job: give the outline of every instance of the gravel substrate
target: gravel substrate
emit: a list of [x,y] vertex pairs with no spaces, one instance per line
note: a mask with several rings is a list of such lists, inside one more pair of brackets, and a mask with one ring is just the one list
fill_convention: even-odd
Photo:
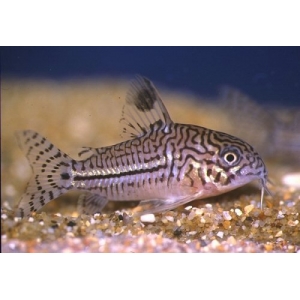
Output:
[[12,212],[5,209],[2,210],[1,218],[2,236],[2,252],[9,252],[300,252],[300,224],[299,220],[300,200],[300,193],[282,194],[278,193],[275,200],[268,200],[267,206],[260,210],[258,197],[241,196],[239,200],[223,201],[212,204],[189,206],[153,216],[147,220],[147,215],[143,222],[140,218],[132,216],[130,210],[99,214],[93,216],[81,215],[77,217],[43,212],[34,216],[22,219],[14,217]]
[[[2,252],[294,252],[300,252],[300,218],[299,161],[283,162],[267,158],[266,162],[274,185],[269,187],[274,197],[266,196],[262,209],[260,209],[260,191],[250,185],[217,197],[196,201],[172,211],[140,218],[132,215],[132,205],[110,203],[103,213],[91,216],[78,214],[76,206],[78,194],[71,194],[57,199],[48,205],[39,213],[23,219],[14,217],[12,209],[17,203],[30,176],[31,169],[14,139],[13,132],[20,129],[33,129],[48,137],[57,146],[75,158],[79,146],[104,146],[119,142],[118,133],[118,123],[121,112],[122,103],[116,108],[116,102],[106,100],[124,98],[129,83],[102,82],[104,83],[71,83],[59,84],[40,82],[7,81],[2,84],[2,149],[1,164],[2,168],[1,211],[1,230]],[[166,94],[166,104],[173,119],[178,122],[198,124],[217,129],[223,126],[226,130],[226,123],[222,122],[223,114],[217,109],[206,104],[200,105],[187,96],[179,95],[175,96]],[[221,124],[215,125],[205,123],[207,112],[220,115]],[[295,183],[282,183],[287,174],[296,174]],[[96,106],[97,114],[93,115]],[[102,97],[103,101],[95,100]],[[204,112],[200,109],[207,108]]]

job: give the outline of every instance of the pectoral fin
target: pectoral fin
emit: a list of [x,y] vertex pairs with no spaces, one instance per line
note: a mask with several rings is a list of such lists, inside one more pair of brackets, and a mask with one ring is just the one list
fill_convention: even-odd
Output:
[[182,197],[184,198],[163,199],[158,199],[144,200],[139,203],[139,204],[133,211],[135,214],[140,215],[148,214],[152,213],[159,213],[164,211],[171,210],[191,201],[195,199],[191,197]]

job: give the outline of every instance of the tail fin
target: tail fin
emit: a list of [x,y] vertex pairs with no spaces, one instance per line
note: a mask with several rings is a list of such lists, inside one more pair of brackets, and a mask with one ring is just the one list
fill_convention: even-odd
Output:
[[22,131],[16,132],[16,136],[20,147],[22,149],[30,163],[33,171],[33,174],[27,186],[27,190],[23,195],[21,199],[17,210],[16,215],[21,217],[28,216],[31,212],[35,212],[52,200],[72,188],[70,171],[72,159],[69,156],[58,149],[50,142],[48,140],[32,130]]

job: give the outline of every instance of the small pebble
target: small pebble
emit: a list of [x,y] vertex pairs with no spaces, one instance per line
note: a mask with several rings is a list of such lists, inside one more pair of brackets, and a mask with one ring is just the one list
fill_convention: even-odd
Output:
[[223,238],[224,234],[224,232],[220,231],[216,234],[216,235],[221,238]]
[[231,237],[228,237],[227,242],[232,245],[236,245],[236,243],[237,243],[235,238],[233,236],[229,236]]
[[144,216],[143,214],[140,218],[141,222],[150,223],[154,223],[156,219],[154,214],[145,214]]
[[230,221],[226,220],[223,222],[222,223],[222,224],[225,229],[229,229],[231,226],[231,225]]
[[299,224],[299,220],[294,220],[296,221],[289,220],[288,222],[288,226],[297,226]]
[[247,215],[253,210],[254,206],[252,204],[250,205],[245,206],[244,210]]
[[257,228],[259,227],[260,223],[259,219],[258,221],[257,219],[252,225],[252,227]]
[[195,214],[198,215],[203,215],[204,211],[201,207],[201,209],[197,208],[195,210]]
[[223,211],[223,215],[224,219],[230,221],[232,218],[229,212],[230,211]]
[[220,244],[217,240],[213,240],[210,245],[212,245],[210,246],[214,249],[220,246]]
[[191,231],[190,230],[189,235],[196,235],[197,233],[197,231]]
[[236,208],[235,211],[235,212],[237,216],[241,216],[242,215],[242,211],[240,209]]
[[273,249],[273,244],[269,243],[267,243],[264,245],[266,250],[268,251],[272,251]]
[[277,220],[278,218],[279,220],[284,218],[285,217],[283,213],[281,212],[283,211],[279,211],[277,216]]
[[290,187],[296,188],[300,188],[300,172],[294,172],[296,173],[291,173],[284,175],[282,179],[282,183]]
[[170,216],[169,216],[164,217],[170,222],[174,222],[174,217]]

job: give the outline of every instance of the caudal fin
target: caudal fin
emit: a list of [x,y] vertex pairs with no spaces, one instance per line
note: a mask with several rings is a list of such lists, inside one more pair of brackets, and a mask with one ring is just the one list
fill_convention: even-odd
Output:
[[23,194],[16,212],[16,215],[21,217],[28,216],[31,212],[35,212],[38,210],[50,201],[72,188],[71,181],[71,176],[70,172],[72,159],[66,154],[61,151],[45,138],[32,130],[16,131],[16,136],[20,147],[25,154],[32,168],[33,174],[27,186],[26,192]]

